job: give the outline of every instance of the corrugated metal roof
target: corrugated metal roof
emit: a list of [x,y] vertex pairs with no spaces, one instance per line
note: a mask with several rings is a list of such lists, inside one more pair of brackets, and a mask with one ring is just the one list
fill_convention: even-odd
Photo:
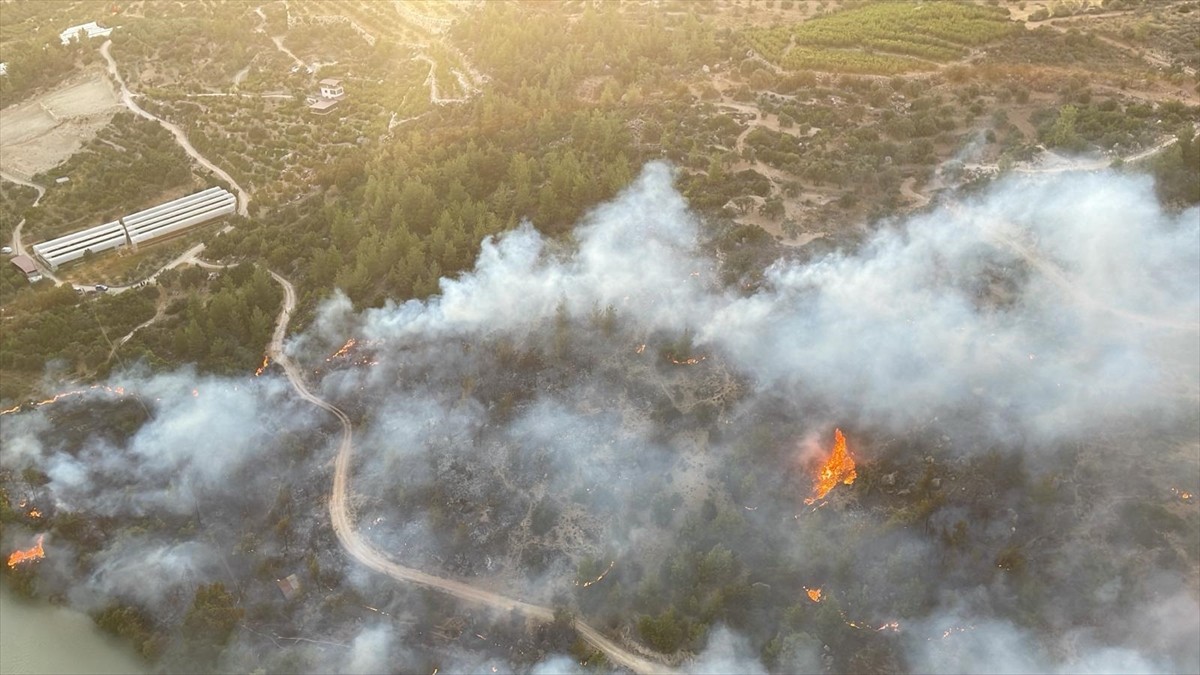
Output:
[[23,255],[18,255],[11,258],[11,262],[23,272],[27,276],[34,273],[37,273],[37,267],[33,260],[29,256]]

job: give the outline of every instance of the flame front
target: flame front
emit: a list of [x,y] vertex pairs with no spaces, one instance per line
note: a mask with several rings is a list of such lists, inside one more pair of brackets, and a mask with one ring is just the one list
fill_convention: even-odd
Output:
[[820,588],[812,588],[804,587],[807,594],[811,601],[817,603],[821,602],[822,598],[822,592]]
[[256,370],[254,374],[255,377],[259,377],[265,370],[269,364],[269,355],[265,355],[263,359],[262,363]]
[[39,560],[45,558],[45,553],[42,544],[43,544],[44,534],[40,534],[37,539],[35,546],[28,549],[14,551],[8,559],[7,564],[10,568],[14,568],[21,563],[32,560]]
[[88,389],[84,389],[61,392],[47,399],[40,401],[31,401],[25,404],[21,404],[4,410],[0,410],[0,415],[12,414],[20,412],[23,408],[35,408],[53,404],[62,399],[86,394],[91,390],[102,390],[108,393],[120,396],[125,396],[125,388],[118,386],[97,385],[93,385]]
[[596,579],[584,582],[581,585],[577,580],[576,585],[580,585],[585,588],[589,587],[603,580],[606,576],[612,570],[615,565],[615,560],[613,560],[605,571],[600,574]]
[[824,498],[838,483],[852,484],[857,477],[854,459],[847,450],[845,438],[840,429],[835,429],[835,446],[816,474],[816,479],[813,490],[813,496],[804,500],[804,504],[811,505],[816,501]]
[[357,343],[357,339],[352,337],[348,339],[346,343],[333,354],[326,358],[326,362],[330,362],[334,359],[345,356]]

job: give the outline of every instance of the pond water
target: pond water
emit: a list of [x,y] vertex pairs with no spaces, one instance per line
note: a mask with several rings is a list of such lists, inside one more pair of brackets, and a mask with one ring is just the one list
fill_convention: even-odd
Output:
[[43,601],[28,601],[15,595],[5,584],[0,584],[0,675],[144,674],[148,672],[147,665],[136,655],[131,646],[101,632],[87,615],[67,608],[51,606]]

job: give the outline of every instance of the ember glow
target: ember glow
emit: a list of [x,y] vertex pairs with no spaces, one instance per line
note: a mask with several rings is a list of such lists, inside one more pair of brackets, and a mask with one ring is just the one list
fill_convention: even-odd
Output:
[[699,357],[690,357],[686,359],[678,359],[672,354],[667,357],[670,362],[676,365],[685,365],[689,366],[698,364],[707,358],[703,356]]
[[596,579],[585,582],[579,585],[585,588],[589,587],[594,584],[600,582],[613,568],[615,564],[615,560],[610,562],[610,564],[606,570],[599,575]]
[[33,560],[39,560],[45,558],[45,553],[43,547],[44,534],[39,534],[35,546],[28,549],[14,551],[8,559],[7,564],[10,568],[14,568],[21,563]]
[[812,588],[804,587],[806,593],[810,600],[816,603],[821,602],[822,598],[822,592],[820,588]]
[[1185,502],[1190,502],[1193,498],[1193,494],[1187,491],[1181,490],[1177,488],[1172,487],[1171,492],[1175,495],[1181,500]]
[[817,473],[813,491],[813,496],[804,500],[805,505],[810,505],[826,496],[837,484],[842,483],[849,485],[853,483],[857,477],[854,459],[847,450],[845,438],[840,429],[835,429],[835,445],[829,456],[823,463]]
[[[940,637],[944,640],[949,638],[956,633],[962,633],[974,630],[976,626],[971,625],[963,627],[958,626],[943,630]],[[934,638],[927,638],[927,640],[931,640]]]
[[345,356],[357,343],[357,338],[350,338],[343,346],[330,356],[326,358],[327,363],[331,360]]
[[83,395],[93,390],[101,390],[105,392],[119,396],[124,396],[126,392],[124,388],[119,386],[115,387],[111,387],[106,385],[93,385],[87,389],[82,389],[63,392],[58,393],[47,399],[39,401],[32,401],[28,403],[15,406],[4,410],[0,410],[0,415],[12,414],[20,411],[24,409],[30,409],[52,404],[60,400],[71,397]]
[[863,622],[856,622],[846,619],[843,614],[844,623],[853,628],[861,630],[872,630],[876,632],[881,632],[885,631],[900,632],[900,623],[897,621],[892,621],[886,622],[878,626]]

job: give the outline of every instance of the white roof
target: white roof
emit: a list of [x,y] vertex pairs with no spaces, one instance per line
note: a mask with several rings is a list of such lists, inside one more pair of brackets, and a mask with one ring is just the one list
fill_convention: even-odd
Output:
[[60,39],[63,45],[68,45],[76,35],[80,35],[80,39],[85,38],[102,37],[110,35],[113,29],[111,28],[103,28],[94,21],[88,23],[75,26],[69,28],[60,33]]

